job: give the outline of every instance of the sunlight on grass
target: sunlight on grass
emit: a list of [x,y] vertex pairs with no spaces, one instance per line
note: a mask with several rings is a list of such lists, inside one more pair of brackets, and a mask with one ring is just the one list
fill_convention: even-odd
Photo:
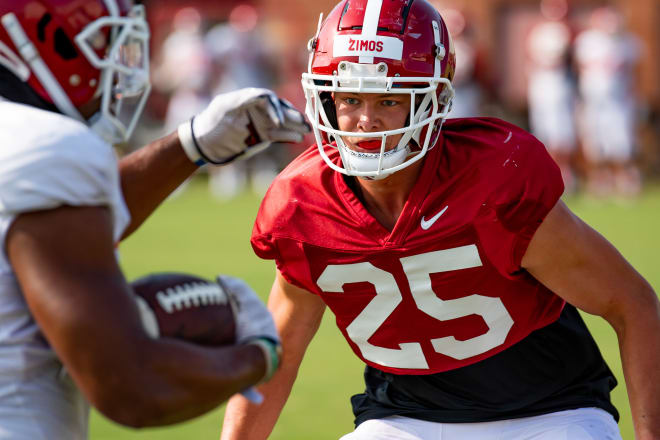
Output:
[[[246,278],[265,300],[274,274],[273,262],[259,260],[252,252],[248,239],[260,200],[257,196],[245,195],[227,203],[214,202],[208,195],[204,180],[196,180],[180,195],[167,201],[152,218],[120,247],[123,268],[129,280],[153,271],[181,271],[212,277],[220,272]],[[335,326],[329,311],[316,338],[311,345],[290,399],[271,438],[275,440],[333,440],[352,430],[352,416],[349,400],[351,395],[362,391],[362,364],[352,353]],[[576,213],[616,245],[622,253],[656,288],[660,287],[660,273],[657,269],[656,249],[660,248],[660,235],[657,231],[660,214],[660,187],[653,186],[635,201],[606,201],[583,197],[572,197],[566,201]],[[222,415],[222,408],[196,420],[171,427],[138,431],[123,429],[94,412],[90,428],[92,440],[169,439],[215,439],[219,437]],[[619,380],[619,385],[612,396],[622,415],[620,426],[624,440],[633,438],[616,338],[613,331],[602,319],[588,316],[587,321],[605,357]]]

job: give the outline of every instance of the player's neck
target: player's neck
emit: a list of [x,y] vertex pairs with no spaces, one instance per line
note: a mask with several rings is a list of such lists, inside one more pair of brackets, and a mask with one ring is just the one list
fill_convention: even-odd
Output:
[[397,172],[382,180],[368,180],[356,178],[355,192],[357,196],[369,212],[387,229],[391,231],[394,227],[413,188],[420,173],[424,160],[421,160]]

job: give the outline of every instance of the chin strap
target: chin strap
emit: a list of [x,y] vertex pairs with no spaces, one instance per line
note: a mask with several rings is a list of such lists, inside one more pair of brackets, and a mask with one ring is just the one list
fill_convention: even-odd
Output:
[[[344,166],[348,171],[363,172],[375,172],[379,169],[384,170],[397,166],[403,163],[411,153],[410,146],[401,147],[399,146],[394,149],[384,153],[382,157],[382,163],[380,153],[373,153],[357,152],[347,147],[339,135],[336,139],[339,152]],[[385,178],[392,174],[392,172],[381,172],[380,174],[369,176],[370,180],[380,180]]]

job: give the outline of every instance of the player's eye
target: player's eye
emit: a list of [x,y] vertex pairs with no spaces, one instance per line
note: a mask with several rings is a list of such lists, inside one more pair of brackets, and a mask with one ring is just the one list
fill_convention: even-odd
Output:
[[393,107],[399,105],[399,101],[387,99],[388,100],[385,100],[381,101],[381,104],[386,107]]
[[355,98],[351,97],[347,97],[343,99],[346,104],[351,105],[357,105],[359,104],[359,100]]

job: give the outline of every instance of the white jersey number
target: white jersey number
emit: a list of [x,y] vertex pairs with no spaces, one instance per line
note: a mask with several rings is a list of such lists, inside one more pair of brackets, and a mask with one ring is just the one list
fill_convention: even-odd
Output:
[[[500,299],[475,294],[451,300],[443,300],[437,297],[431,288],[430,274],[483,266],[475,244],[461,247],[433,252],[402,258],[400,260],[408,280],[413,297],[419,310],[440,321],[446,321],[475,314],[483,318],[489,329],[486,333],[464,341],[460,341],[451,336],[430,340],[436,352],[460,360],[479,355],[500,345],[504,342],[513,324],[513,320]],[[400,343],[398,349],[375,346],[368,341],[402,301],[402,296],[393,275],[367,262],[352,264],[327,266],[316,283],[324,292],[344,292],[343,286],[350,283],[369,282],[375,287],[376,295],[346,329],[349,338],[359,347],[364,359],[386,367],[413,369],[429,369],[428,363],[418,342]]]

